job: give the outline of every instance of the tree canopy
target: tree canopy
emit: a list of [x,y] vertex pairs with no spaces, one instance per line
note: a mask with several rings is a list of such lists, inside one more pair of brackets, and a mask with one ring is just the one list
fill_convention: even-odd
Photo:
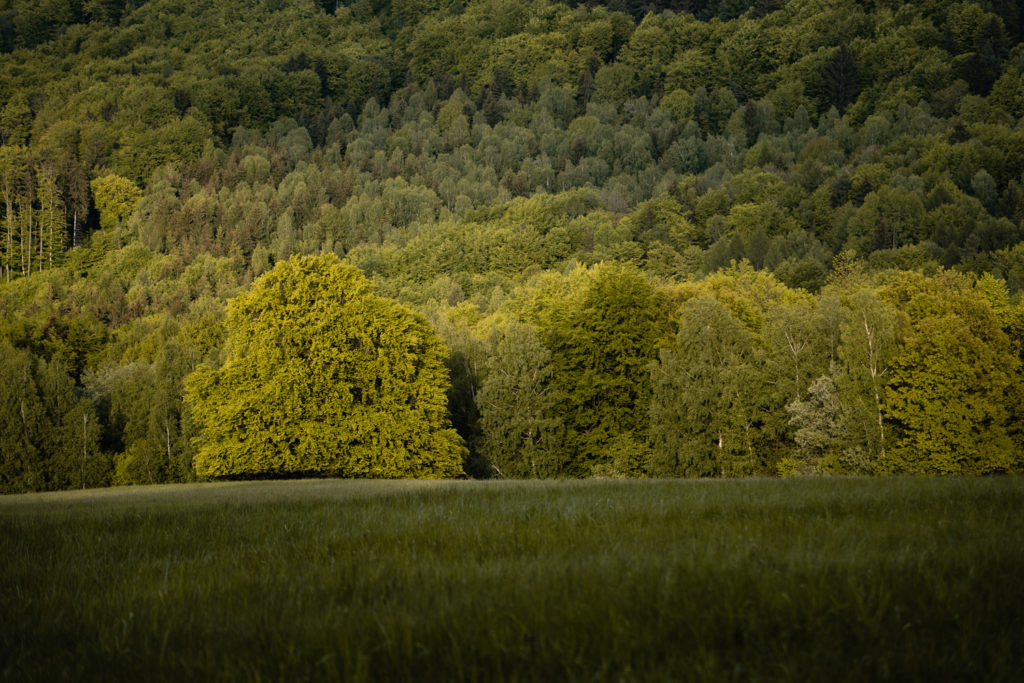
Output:
[[[1020,471],[1024,424],[1024,15],[1016,2],[693,0],[685,2],[0,1],[0,346],[7,376],[29,378],[7,391],[0,485],[7,491],[184,480],[211,475],[205,455],[215,442],[226,448],[229,425],[196,412],[197,391],[242,372],[240,303],[262,278],[293,259],[336,257],[380,305],[380,321],[429,337],[432,327],[445,346],[436,352],[453,381],[436,380],[448,405],[429,409],[433,428],[407,432],[359,403],[390,394],[364,383],[347,386],[351,425],[336,425],[336,444],[379,429],[415,472],[416,435],[457,429],[472,476],[730,476],[756,474],[970,473]],[[277,458],[267,472],[300,474],[298,459],[321,458],[328,472],[398,476],[345,444],[344,455],[305,439],[297,412],[280,407],[332,394],[333,380],[302,375],[301,362],[277,363],[282,388],[272,399],[277,427],[243,423],[254,441],[231,457]],[[378,370],[398,373],[402,350]]]
[[246,293],[228,303],[225,363],[217,369],[202,365],[186,379],[187,400],[202,431],[196,439],[195,469],[199,476],[212,478],[269,475],[325,475],[357,477],[449,477],[461,474],[464,446],[448,420],[445,394],[447,379],[444,348],[425,320],[396,302],[373,295],[369,284],[355,268],[340,263],[336,257],[308,257],[286,260],[258,279]]

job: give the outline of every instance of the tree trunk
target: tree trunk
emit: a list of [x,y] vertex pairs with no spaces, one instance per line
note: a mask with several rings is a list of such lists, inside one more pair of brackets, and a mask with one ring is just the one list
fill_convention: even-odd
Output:
[[38,254],[37,271],[41,271],[43,269],[44,259],[44,230],[43,221],[45,216],[41,207],[40,212],[40,220],[37,226],[37,237],[39,253]]
[[87,454],[87,423],[88,417],[87,413],[83,411],[83,434],[82,451],[81,474],[81,479],[82,489],[86,488],[86,476]]
[[26,238],[24,244],[26,256],[26,260],[24,264],[24,275],[31,275],[32,271],[32,207],[30,202],[28,209],[24,214],[27,216],[26,221]]
[[11,268],[13,256],[13,252],[14,214],[13,203],[6,188],[5,189],[6,217],[7,225],[7,249],[5,255],[5,267],[6,281],[10,283],[11,277]]
[[885,452],[885,436],[879,382],[881,373],[878,368],[877,361],[877,350],[874,344],[874,330],[872,330],[865,315],[863,319],[868,346],[869,370],[872,382],[872,387],[876,410],[879,434],[879,449],[880,453],[884,458]]
[[53,264],[54,227],[55,221],[54,211],[55,207],[51,201],[50,208],[49,242],[48,249],[48,265],[52,270]]
[[169,466],[170,468],[172,452],[171,449],[171,444],[169,426],[169,419],[165,416],[165,434],[166,448],[168,468]]

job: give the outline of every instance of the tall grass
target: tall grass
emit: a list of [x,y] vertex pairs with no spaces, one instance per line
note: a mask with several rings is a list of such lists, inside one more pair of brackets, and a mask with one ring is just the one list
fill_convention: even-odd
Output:
[[1019,680],[1024,661],[1024,479],[875,479],[576,482],[290,482],[164,487],[0,498],[0,669],[5,680],[297,680],[343,678],[347,680]]

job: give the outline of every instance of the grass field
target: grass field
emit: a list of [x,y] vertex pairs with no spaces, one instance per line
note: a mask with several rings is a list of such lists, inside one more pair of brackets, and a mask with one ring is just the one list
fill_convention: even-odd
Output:
[[810,480],[513,482],[386,482],[308,481],[193,485],[0,497],[0,671],[9,680],[708,680],[1021,680],[1024,658],[1024,478],[978,479],[834,479]]

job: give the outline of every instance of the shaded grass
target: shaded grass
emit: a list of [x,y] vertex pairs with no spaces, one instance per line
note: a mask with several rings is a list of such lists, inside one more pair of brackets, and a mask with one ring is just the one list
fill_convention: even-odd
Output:
[[996,479],[832,479],[818,480],[511,482],[382,482],[314,481],[156,487],[0,498],[0,666],[6,679],[345,680],[1017,680],[1024,662],[1024,479]]

